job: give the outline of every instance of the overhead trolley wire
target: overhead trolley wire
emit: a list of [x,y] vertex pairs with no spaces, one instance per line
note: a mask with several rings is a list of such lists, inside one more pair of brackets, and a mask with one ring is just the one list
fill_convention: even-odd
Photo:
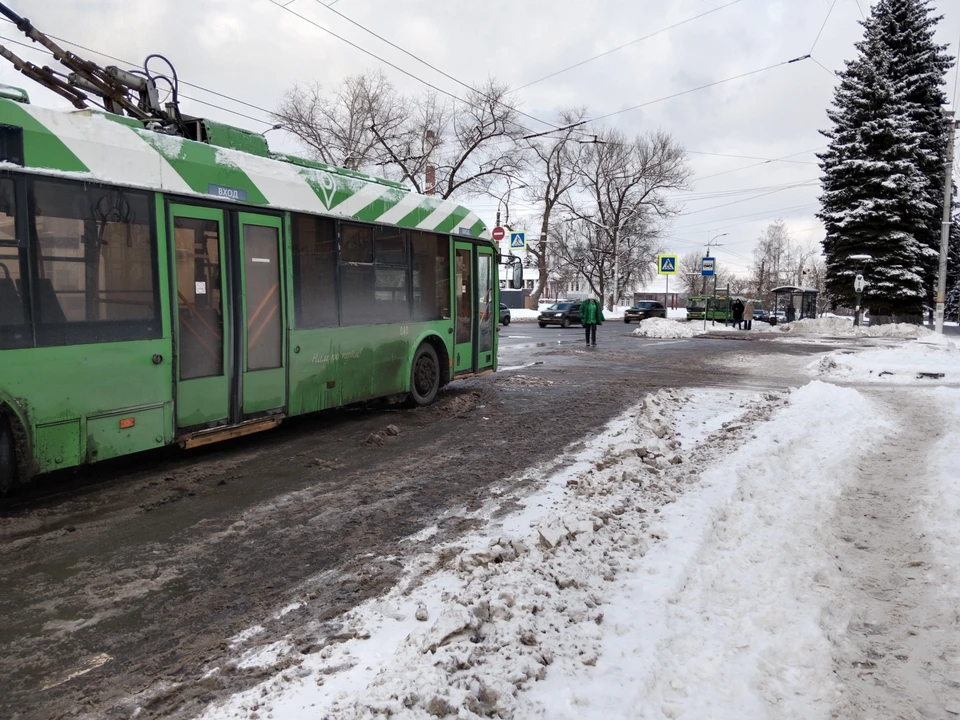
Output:
[[741,0],[734,0],[724,5],[713,8],[707,11],[660,29],[642,37],[633,40],[559,70],[520,86],[516,90],[521,90],[601,58],[619,51],[631,45],[639,43],[667,31],[681,26],[741,2]]
[[831,15],[837,0],[833,0],[829,8],[825,18],[820,28],[808,54],[812,54]]
[[810,58],[809,54],[760,68],[731,77],[709,83],[696,87],[615,111],[584,121],[584,124],[592,123],[644,107],[722,84],[768,71],[782,66],[799,62]]

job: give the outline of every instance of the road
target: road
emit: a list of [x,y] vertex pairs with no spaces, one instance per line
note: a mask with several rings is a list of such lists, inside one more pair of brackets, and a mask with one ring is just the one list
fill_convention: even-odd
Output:
[[[166,450],[45,478],[0,508],[2,646],[0,718],[127,718],[140,707],[140,718],[191,718],[211,701],[250,686],[277,670],[226,663],[240,653],[292,635],[304,655],[343,638],[337,619],[347,609],[390,588],[401,575],[404,557],[427,547],[408,538],[429,525],[440,528],[428,544],[455,538],[477,523],[466,515],[492,497],[491,488],[507,490],[522,482],[522,470],[550,459],[571,443],[583,439],[650,390],[666,386],[786,387],[803,381],[794,371],[823,346],[739,339],[651,340],[631,337],[622,322],[602,326],[596,348],[584,347],[581,329],[539,329],[535,324],[517,323],[501,329],[500,373],[452,384],[433,407],[415,410],[370,406],[289,421],[275,431],[191,452]],[[770,353],[778,355],[777,371],[750,378],[736,368]],[[231,644],[227,640],[259,623],[263,631]],[[227,668],[208,676],[213,665]]]

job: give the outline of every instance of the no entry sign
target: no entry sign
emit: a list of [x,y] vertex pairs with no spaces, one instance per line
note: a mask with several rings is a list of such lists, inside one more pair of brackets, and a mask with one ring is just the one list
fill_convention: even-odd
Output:
[[492,236],[495,241],[499,241],[505,238],[505,231],[503,227],[497,225],[492,232]]

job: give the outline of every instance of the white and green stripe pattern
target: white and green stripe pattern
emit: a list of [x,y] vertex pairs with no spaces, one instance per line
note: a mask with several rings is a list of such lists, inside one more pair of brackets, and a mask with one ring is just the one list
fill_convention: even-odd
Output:
[[349,218],[437,232],[469,235],[490,239],[490,233],[475,213],[455,202],[417,194],[393,184],[337,168],[319,169],[155,133],[124,119],[88,111],[62,112],[0,99],[0,123],[23,127],[25,168],[41,172],[172,193],[210,197],[229,201],[231,196],[245,204]]

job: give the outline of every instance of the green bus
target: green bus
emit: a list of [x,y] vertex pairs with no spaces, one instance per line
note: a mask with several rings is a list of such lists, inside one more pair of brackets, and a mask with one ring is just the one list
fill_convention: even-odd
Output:
[[414,405],[429,404],[449,381],[496,370],[500,262],[513,263],[512,287],[519,283],[518,264],[500,257],[483,221],[455,201],[414,194],[403,185],[320,163],[270,152],[263,136],[205,120],[187,118],[194,139],[164,133],[136,118],[90,110],[67,112],[33,107],[23,100],[0,100],[0,492],[43,473],[177,443],[189,448],[274,427],[286,418],[382,397],[405,396]]
[[686,320],[703,320],[707,311],[708,304],[712,297],[710,296],[691,296],[687,298],[686,309]]

